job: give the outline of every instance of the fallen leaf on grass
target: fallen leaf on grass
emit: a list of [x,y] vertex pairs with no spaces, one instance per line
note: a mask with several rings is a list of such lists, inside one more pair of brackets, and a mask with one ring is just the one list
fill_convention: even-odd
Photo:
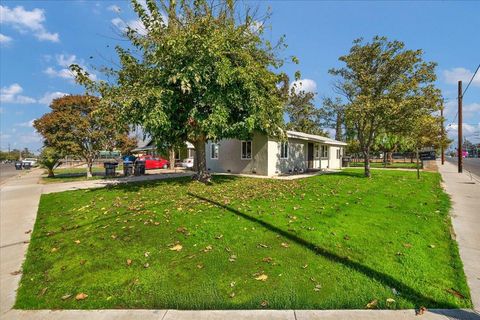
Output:
[[235,262],[237,258],[237,256],[236,255],[232,255],[229,257],[229,261],[231,262]]
[[80,261],[80,265],[84,265],[85,264],[87,260],[83,259],[81,260]]
[[215,235],[215,239],[219,239],[223,238],[223,235],[221,234],[216,236]]
[[60,298],[63,300],[66,300],[71,297],[72,297],[72,294],[66,294]]
[[266,274],[262,274],[255,278],[255,280],[256,280],[264,282],[268,279],[268,276]]
[[52,254],[53,253],[59,250],[58,249],[58,248],[55,247],[51,249]]
[[402,245],[406,248],[411,248],[412,246],[412,244],[408,243],[406,243]]
[[289,244],[287,243],[281,243],[281,246],[285,248],[288,248],[289,246]]
[[203,269],[204,267],[204,265],[202,264],[197,264],[196,268],[197,267],[199,269]]
[[132,264],[132,260],[130,259],[128,259],[126,260],[127,266],[130,266]]
[[88,296],[88,295],[84,293],[80,293],[76,295],[75,298],[78,302],[78,300],[83,300],[87,298]]
[[76,240],[74,241],[76,244],[80,244],[82,242],[80,240]]
[[369,309],[373,309],[377,307],[378,301],[379,300],[375,299],[373,300],[366,305],[366,308]]
[[419,316],[424,314],[427,310],[427,308],[423,306],[422,306],[417,310],[416,311],[416,315]]
[[306,269],[308,266],[308,264],[306,264],[302,266],[302,269]]
[[211,245],[208,245],[208,247],[207,245],[203,251],[204,252],[206,253],[212,250],[213,249]]
[[149,263],[145,263],[144,266],[144,268],[149,268]]
[[149,257],[150,253],[151,252],[145,252],[144,255],[145,257]]
[[43,296],[46,292],[48,289],[48,287],[43,288],[40,292],[40,295]]
[[447,292],[452,294],[458,298],[463,299],[465,299],[465,296],[456,290],[452,288],[448,288],[450,289],[446,289]]
[[270,257],[266,257],[262,259],[262,261],[268,263],[270,263],[274,260]]
[[435,248],[435,245],[431,244],[428,246],[431,248]]
[[177,251],[177,252],[182,250],[183,246],[181,244],[177,244],[173,246],[169,249],[172,251]]
[[258,247],[267,248],[268,248],[268,246],[264,244],[259,243],[258,246]]
[[260,305],[263,307],[267,307],[268,305],[268,301],[264,300],[263,300]]
[[320,283],[319,285],[318,283],[314,288],[313,290],[317,292],[320,291],[321,287]]
[[229,294],[230,299],[231,298],[234,298],[235,297],[235,293],[233,292]]
[[387,297],[386,302],[390,304],[391,303],[395,303],[396,301],[392,298],[388,298]]

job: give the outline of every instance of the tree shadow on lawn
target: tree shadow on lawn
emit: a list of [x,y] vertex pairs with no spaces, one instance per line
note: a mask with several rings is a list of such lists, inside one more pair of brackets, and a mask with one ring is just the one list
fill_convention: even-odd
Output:
[[425,296],[419,292],[389,275],[378,271],[354,261],[350,260],[349,258],[340,256],[324,248],[318,246],[308,241],[281,229],[269,223],[250,216],[235,209],[219,202],[188,192],[187,194],[196,198],[221,207],[243,218],[260,225],[308,249],[314,253],[334,262],[339,263],[349,268],[381,283],[402,293],[402,297],[413,303],[416,307],[425,306],[429,307],[454,309],[458,308],[456,305],[442,301],[437,301]]

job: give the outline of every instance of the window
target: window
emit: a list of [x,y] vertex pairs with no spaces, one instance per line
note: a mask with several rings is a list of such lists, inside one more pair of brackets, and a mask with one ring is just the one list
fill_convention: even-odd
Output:
[[336,153],[337,157],[337,159],[340,159],[341,157],[341,148],[337,149]]
[[280,158],[283,159],[288,159],[288,142],[281,142],[280,147]]
[[321,148],[321,157],[324,158],[328,158],[328,146],[324,145],[322,145]]
[[212,143],[211,146],[211,159],[218,159],[219,149],[219,145],[215,143]]
[[190,149],[189,147],[188,152],[188,158],[189,158],[193,159],[195,155],[195,151],[194,149]]
[[320,146],[317,144],[315,144],[314,147],[314,157],[315,159],[319,159],[320,157]]
[[252,157],[252,141],[242,141],[241,144],[241,159],[251,159]]

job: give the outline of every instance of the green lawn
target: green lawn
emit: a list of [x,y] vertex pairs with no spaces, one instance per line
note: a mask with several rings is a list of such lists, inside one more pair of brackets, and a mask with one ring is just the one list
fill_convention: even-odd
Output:
[[[386,168],[395,168],[412,169],[416,169],[416,163],[404,162],[393,162],[395,163],[391,163],[387,164]],[[383,168],[385,167],[383,163],[379,162],[371,162],[370,165],[373,168]],[[351,162],[350,165],[352,167],[364,167],[364,162]]]
[[[435,173],[423,173],[419,181],[413,172],[397,171],[374,171],[371,179],[366,179],[356,169],[340,173],[324,175],[293,181],[216,176],[212,185],[206,186],[187,178],[116,186],[103,189],[72,191],[42,196],[38,216],[23,271],[15,308],[23,309],[166,308],[195,309],[316,309],[365,308],[368,303],[376,299],[376,308],[461,308],[472,307],[456,243],[450,237],[449,199],[440,187],[440,176]],[[82,300],[74,299],[80,292],[89,296]]]

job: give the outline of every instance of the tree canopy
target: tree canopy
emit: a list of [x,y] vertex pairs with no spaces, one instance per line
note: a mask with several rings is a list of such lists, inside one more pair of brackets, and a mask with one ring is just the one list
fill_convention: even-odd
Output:
[[92,83],[78,66],[72,66],[79,81],[101,93],[105,103],[119,109],[126,123],[143,126],[144,131],[156,140],[173,145],[188,141],[195,145],[196,151],[197,178],[208,181],[205,159],[205,141],[227,138],[248,139],[255,130],[271,135],[281,134],[285,96],[277,87],[282,78],[276,71],[283,63],[276,52],[283,46],[283,38],[275,46],[263,38],[264,26],[250,14],[249,8],[239,11],[234,1],[224,0],[146,1],[146,9],[138,1],[132,0],[133,7],[144,27],[144,33],[129,27],[125,35],[134,49],[116,47],[120,63],[119,68],[110,68],[107,74],[115,79],[109,83]]

